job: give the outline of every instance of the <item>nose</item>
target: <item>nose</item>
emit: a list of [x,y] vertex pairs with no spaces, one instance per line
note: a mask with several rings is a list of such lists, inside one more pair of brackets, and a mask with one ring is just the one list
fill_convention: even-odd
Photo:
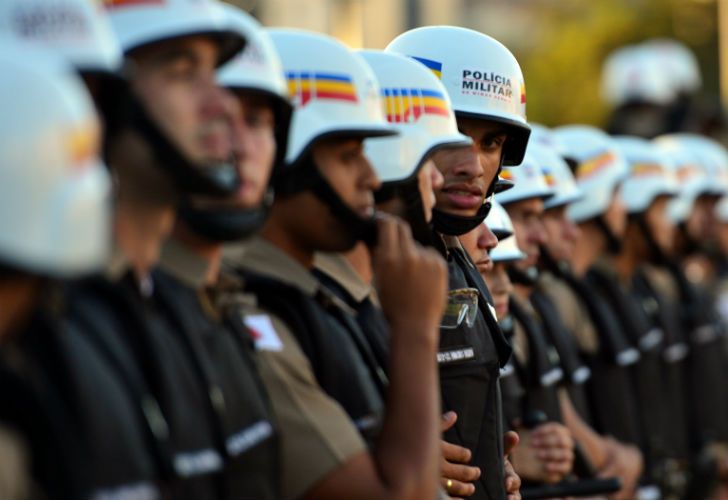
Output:
[[531,239],[535,244],[540,245],[544,245],[548,239],[546,229],[542,219],[540,218],[534,221],[532,225],[531,234]]
[[565,217],[563,221],[563,235],[566,240],[572,242],[577,240],[581,232],[579,226],[569,219]]
[[469,179],[473,179],[483,175],[483,171],[479,157],[479,152],[476,146],[473,145],[468,148],[464,148],[455,156],[456,160],[455,164],[452,168],[451,172],[454,176],[461,177],[465,177]]
[[214,78],[209,78],[201,82],[204,97],[202,101],[202,113],[204,118],[215,118],[224,117],[231,120],[236,111],[235,110],[237,100],[231,92],[221,87],[215,82]]
[[480,234],[477,241],[478,248],[483,249],[489,252],[496,247],[498,243],[498,239],[492,231],[487,225],[483,224],[482,227],[483,229]]

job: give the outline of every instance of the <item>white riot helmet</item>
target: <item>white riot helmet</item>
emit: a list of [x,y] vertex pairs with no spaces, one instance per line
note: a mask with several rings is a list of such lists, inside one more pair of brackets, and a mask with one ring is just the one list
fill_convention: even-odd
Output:
[[668,134],[655,139],[654,144],[668,159],[668,165],[676,175],[679,186],[678,195],[668,204],[668,215],[673,222],[677,224],[686,221],[694,205],[695,201],[699,196],[713,194],[714,190],[710,177],[696,149],[693,141],[685,134]]
[[283,71],[282,63],[270,36],[257,20],[242,10],[225,3],[221,6],[231,21],[238,23],[249,36],[244,50],[218,70],[218,84],[232,90],[251,91],[271,97],[274,103],[277,135],[276,140],[277,154],[280,158],[276,165],[282,163],[285,153],[291,116],[293,108],[288,95],[288,86]]
[[114,73],[121,67],[122,57],[120,48],[103,9],[99,9],[95,0],[3,0],[0,4],[0,38],[32,48],[42,48],[61,55],[80,71],[86,73]]
[[58,276],[69,276],[93,271],[102,267],[108,254],[110,238],[110,183],[107,171],[98,156],[101,131],[92,101],[72,67],[45,53],[23,50],[16,47],[11,51],[4,48],[0,54],[0,95],[3,99],[3,117],[0,121],[0,157],[2,163],[0,189],[0,257],[5,265],[38,274]]
[[648,40],[642,46],[650,58],[656,61],[658,66],[663,68],[665,78],[669,80],[671,86],[676,93],[692,93],[700,89],[702,82],[699,65],[693,52],[682,43],[673,39],[664,38]]
[[450,100],[441,82],[425,67],[411,59],[398,54],[372,50],[365,50],[357,53],[367,62],[377,78],[380,88],[387,120],[396,128],[400,135],[365,142],[365,150],[383,184],[407,181],[413,177],[427,158],[436,150],[447,147],[466,147],[472,145],[472,139],[458,132],[457,124]]
[[494,262],[515,261],[524,259],[527,256],[518,248],[511,219],[504,207],[497,202],[493,202],[489,213],[484,222],[489,229],[498,237],[498,244],[490,253],[490,257]]
[[305,155],[314,142],[323,138],[338,135],[351,135],[365,138],[393,135],[395,129],[386,121],[380,95],[380,90],[372,71],[362,59],[339,41],[326,35],[298,30],[272,29],[268,31],[281,58],[287,81],[289,93],[295,108],[290,131],[286,159],[287,164],[294,164]]
[[645,212],[657,197],[662,195],[673,196],[677,195],[679,189],[675,172],[667,164],[669,160],[654,144],[645,139],[629,136],[620,136],[613,139],[628,164],[629,170],[628,176],[622,185],[621,197],[628,213],[633,214]]
[[582,125],[572,125],[553,129],[556,140],[560,141],[565,150],[565,160],[574,162],[576,182],[583,195],[582,199],[571,204],[568,209],[568,214],[571,219],[578,223],[600,216],[605,213],[611,203],[614,193],[628,173],[628,167],[613,141],[606,133],[594,127]]
[[722,196],[728,194],[728,152],[723,145],[715,140],[705,136],[685,133],[681,135],[686,142],[690,144],[698,156],[707,173],[710,178],[711,186],[711,193],[717,196]]
[[503,165],[512,166],[519,165],[523,160],[530,130],[526,120],[526,101],[525,84],[520,66],[511,52],[498,41],[484,34],[465,28],[449,26],[428,26],[414,29],[401,34],[388,45],[385,51],[398,53],[417,59],[439,77],[447,90],[457,116],[489,120],[501,123],[507,128],[508,135],[503,154]]
[[207,35],[217,41],[220,49],[218,64],[223,64],[242,49],[248,34],[246,30],[247,26],[238,24],[235,19],[231,19],[221,7],[222,3],[216,0],[103,0],[114,30],[124,53],[128,53],[143,46],[167,40],[194,35]]
[[602,95],[606,102],[616,107],[635,102],[653,103],[659,105],[665,105],[670,103],[676,98],[677,94],[670,79],[666,73],[664,66],[652,53],[640,45],[632,45],[618,49],[609,56],[604,65],[602,75]]
[[532,132],[529,143],[540,145],[542,170],[548,186],[553,190],[554,195],[543,202],[546,210],[570,204],[582,199],[583,195],[576,183],[574,175],[569,165],[563,157],[567,154],[563,145],[552,132],[549,128],[539,124],[530,123]]
[[537,198],[544,200],[554,195],[554,191],[548,184],[542,168],[543,162],[543,146],[536,144],[529,144],[522,164],[517,167],[504,167],[500,174],[505,179],[512,181],[515,184],[513,188],[498,194],[494,197],[501,205],[505,205],[516,202],[528,199]]

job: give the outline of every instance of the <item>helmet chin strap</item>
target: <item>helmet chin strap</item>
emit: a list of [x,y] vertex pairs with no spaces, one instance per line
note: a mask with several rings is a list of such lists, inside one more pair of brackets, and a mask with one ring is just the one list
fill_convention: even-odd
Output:
[[225,243],[242,240],[252,235],[262,228],[268,216],[274,197],[273,189],[269,187],[261,205],[251,209],[229,208],[199,208],[186,199],[182,202],[177,212],[180,219],[192,231],[197,235],[209,241]]
[[507,273],[512,283],[532,287],[536,285],[539,277],[539,269],[535,266],[529,266],[526,270],[522,270],[514,266],[507,266]]
[[108,152],[110,142],[121,133],[127,130],[132,130],[141,137],[153,154],[155,167],[162,169],[182,194],[195,194],[211,196],[228,196],[236,192],[240,184],[240,177],[232,155],[230,160],[207,164],[195,163],[185,156],[149,114],[142,102],[133,92],[129,84],[121,78],[108,77],[97,96],[97,103],[104,117],[107,131],[105,135],[105,151]]
[[361,241],[370,246],[376,245],[377,237],[377,225],[374,216],[367,218],[362,218],[342,200],[331,185],[320,172],[310,154],[289,167],[289,169],[285,174],[281,173],[275,180],[275,185],[278,193],[285,194],[293,194],[300,191],[309,190],[328,207],[330,211],[339,221],[354,241]]
[[605,237],[606,242],[607,246],[607,252],[612,255],[618,254],[621,250],[623,245],[621,239],[616,235],[614,233],[609,226],[604,217],[600,215],[595,218],[597,226],[602,232]]
[[411,178],[413,179],[388,186],[386,185],[374,194],[377,204],[396,198],[402,201],[404,209],[403,217],[410,227],[412,232],[413,237],[416,241],[424,246],[433,246],[432,224],[428,222],[425,217],[423,202],[416,177]]
[[460,216],[451,214],[437,209],[433,209],[433,226],[436,231],[443,234],[451,236],[459,236],[468,233],[480,225],[485,219],[490,211],[491,205],[490,201],[486,201],[479,209],[475,216]]

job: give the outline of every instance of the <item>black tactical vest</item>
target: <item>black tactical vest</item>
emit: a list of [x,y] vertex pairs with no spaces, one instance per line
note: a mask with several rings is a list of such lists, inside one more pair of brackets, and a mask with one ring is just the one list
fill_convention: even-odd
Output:
[[668,429],[664,422],[665,416],[670,410],[659,387],[664,383],[661,375],[664,332],[651,324],[640,305],[639,299],[628,292],[618,281],[616,276],[599,269],[591,269],[586,278],[599,289],[612,308],[631,344],[640,350],[640,361],[632,366],[632,379],[637,394],[640,411],[643,452],[645,460],[646,479],[658,479],[658,466],[666,457],[667,442],[672,438],[667,433]]
[[330,290],[356,312],[356,320],[362,332],[368,341],[372,352],[377,362],[384,372],[388,373],[390,355],[389,342],[389,327],[382,310],[378,307],[367,297],[361,302],[357,302],[334,278],[315,268],[314,273],[324,286]]
[[708,294],[689,281],[677,266],[670,266],[669,269],[679,288],[681,303],[672,305],[680,314],[690,349],[687,364],[689,392],[690,424],[693,449],[698,450],[707,443],[717,439],[728,440],[728,401],[726,384],[715,383],[716,380],[726,380],[726,366],[728,362],[724,346],[725,334],[713,308],[713,303]]
[[[13,419],[30,445],[35,478],[50,498],[97,498],[122,499],[131,497],[150,500],[161,498],[164,489],[162,479],[165,475],[161,455],[150,426],[151,422],[143,412],[139,402],[141,395],[148,395],[134,361],[130,359],[130,372],[137,376],[138,385],[133,387],[120,375],[93,338],[85,334],[73,318],[67,318],[65,309],[52,311],[40,310],[18,340],[24,368],[11,377],[8,370],[0,377],[3,397],[13,398],[1,405],[0,420]],[[66,298],[72,300],[76,295],[67,289]],[[119,357],[130,354],[121,347]]]
[[537,289],[530,296],[531,302],[541,318],[543,329],[547,337],[558,353],[564,375],[563,384],[567,391],[572,404],[583,420],[588,423],[592,422],[587,391],[587,383],[591,377],[591,371],[581,356],[578,345],[570,332],[566,328],[556,307],[544,293]]
[[[522,375],[519,368],[516,367],[515,356],[511,356],[504,367],[500,368],[499,379],[499,383],[501,388],[503,412],[505,420],[504,424],[507,430],[517,430],[516,423],[523,417],[523,402],[526,392],[521,381]],[[508,341],[512,344],[514,321],[510,315],[499,322],[500,327]]]
[[85,331],[103,349],[120,371],[128,375],[128,359],[116,357],[120,345],[125,345],[137,363],[157,406],[153,408],[146,399],[139,403],[145,413],[161,411],[164,421],[151,417],[156,433],[167,437],[166,462],[169,473],[169,491],[172,498],[195,500],[223,498],[223,477],[224,459],[220,451],[218,422],[213,420],[208,410],[212,396],[201,379],[187,340],[161,314],[157,304],[141,295],[136,281],[129,276],[117,285],[103,280],[97,280],[86,287],[86,297],[79,306],[96,302],[92,307],[79,307],[77,316]]
[[503,448],[503,425],[502,404],[498,377],[500,368],[506,365],[512,351],[488,306],[490,295],[479,273],[462,249],[450,248],[446,253],[449,276],[449,289],[476,288],[479,292],[477,317],[471,328],[464,322],[454,329],[441,329],[438,357],[443,411],[455,411],[458,415],[458,420],[453,428],[444,433],[444,440],[468,448],[473,452],[472,464],[480,467],[483,473],[475,484],[476,490],[473,499],[501,500],[505,498]]
[[586,308],[595,327],[599,340],[599,348],[597,353],[581,352],[582,358],[590,368],[592,376],[587,383],[590,407],[594,428],[601,434],[609,434],[621,441],[628,442],[641,447],[639,409],[634,388],[631,381],[630,367],[639,360],[639,351],[632,347],[622,332],[619,322],[606,302],[586,280],[580,279],[566,270],[557,270],[557,276],[565,281]]
[[341,307],[347,307],[328,290],[322,287],[316,297],[309,297],[300,290],[274,279],[244,270],[236,270],[245,281],[245,290],[255,295],[261,307],[282,319],[289,327],[303,351],[309,359],[318,383],[327,394],[340,403],[370,447],[379,433],[384,413],[384,396],[388,381],[371,350],[365,336],[360,330],[353,314]]
[[555,349],[548,341],[539,319],[533,316],[516,300],[511,299],[509,307],[514,318],[522,327],[528,341],[528,361],[525,366],[517,361],[523,376],[522,381],[526,391],[523,408],[523,415],[527,415],[537,411],[543,412],[546,416],[548,421],[560,422],[562,420],[558,393],[558,389],[563,378],[563,371]]
[[[251,339],[240,316],[237,333],[233,333],[231,324],[225,325],[205,311],[198,291],[188,287],[166,272],[161,270],[154,273],[155,294],[162,309],[188,347],[199,375],[208,389],[209,397],[207,410],[218,425],[224,445],[219,449],[226,459],[224,474],[224,498],[231,500],[261,500],[278,498],[277,486],[279,475],[276,436],[268,399],[256,370]],[[237,319],[230,315],[231,322]]]
[[670,438],[666,444],[666,451],[669,456],[684,460],[690,458],[688,417],[687,404],[688,399],[687,368],[689,350],[680,321],[679,309],[670,304],[668,300],[653,288],[644,274],[638,270],[633,279],[634,291],[645,314],[649,317],[653,324],[664,332],[661,375],[663,381],[660,388],[669,410],[666,414],[664,422],[667,434]]

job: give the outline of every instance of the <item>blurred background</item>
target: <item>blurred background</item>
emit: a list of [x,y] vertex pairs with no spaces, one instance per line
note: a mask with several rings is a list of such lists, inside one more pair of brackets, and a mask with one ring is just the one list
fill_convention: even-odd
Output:
[[[247,10],[267,26],[299,27],[332,34],[353,48],[383,48],[398,34],[412,27],[436,24],[452,24],[471,28],[493,36],[512,50],[522,66],[526,82],[529,120],[552,126],[569,123],[586,123],[622,132],[621,115],[614,110],[627,102],[605,101],[602,79],[604,64],[610,54],[621,47],[657,38],[667,38],[679,41],[694,54],[702,81],[698,87],[690,89],[689,116],[681,118],[685,123],[671,125],[666,128],[703,132],[723,139],[725,135],[724,107],[728,102],[728,0],[226,0]],[[638,131],[639,135],[654,135],[648,124]],[[647,96],[639,99],[648,102],[655,89],[647,89]],[[624,74],[619,78],[638,78]],[[721,33],[724,39],[721,51]]]

